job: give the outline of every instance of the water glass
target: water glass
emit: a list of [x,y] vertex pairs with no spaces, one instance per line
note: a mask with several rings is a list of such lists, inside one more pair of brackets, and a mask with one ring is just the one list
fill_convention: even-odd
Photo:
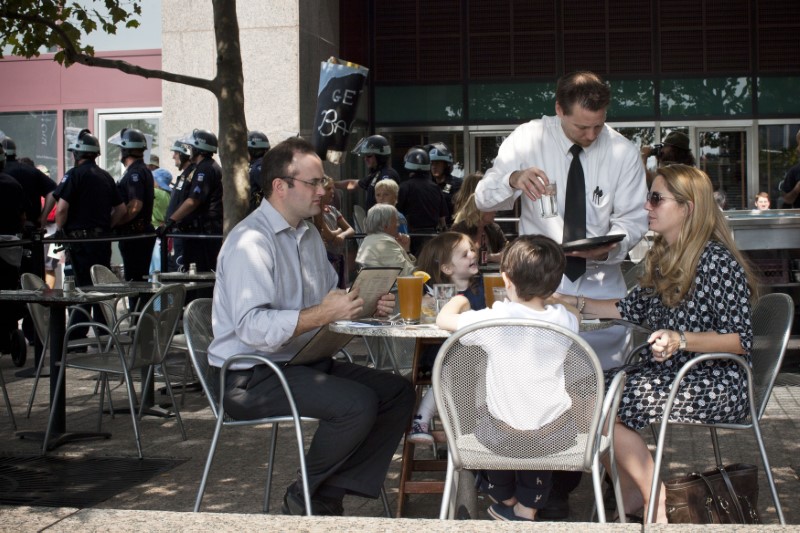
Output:
[[436,302],[436,312],[437,316],[441,310],[456,294],[456,288],[454,284],[433,284],[434,297]]
[[546,184],[544,194],[539,198],[541,218],[550,218],[558,215],[557,202],[557,188],[555,183]]
[[507,289],[504,287],[493,287],[492,289],[495,302],[499,301],[501,302],[507,300]]

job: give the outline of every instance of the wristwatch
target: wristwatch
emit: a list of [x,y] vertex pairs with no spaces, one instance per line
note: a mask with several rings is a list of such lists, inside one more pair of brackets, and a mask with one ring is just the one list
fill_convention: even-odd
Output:
[[686,339],[685,334],[683,331],[679,331],[679,336],[680,340],[679,347],[680,350],[685,350],[686,348],[687,343]]

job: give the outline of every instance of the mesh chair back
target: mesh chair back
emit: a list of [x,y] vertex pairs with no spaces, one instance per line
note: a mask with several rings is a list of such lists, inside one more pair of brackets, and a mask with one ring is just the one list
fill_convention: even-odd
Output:
[[213,339],[212,320],[212,298],[199,298],[191,302],[185,311],[183,320],[188,349],[192,363],[211,408],[216,419],[217,415],[218,398],[215,387],[219,380],[218,369],[209,365],[208,360],[208,348]]
[[[33,321],[36,333],[42,343],[44,343],[49,330],[49,312],[47,308],[41,304],[29,303],[27,305]],[[46,287],[46,283],[39,277],[34,274],[28,273],[21,274],[21,287],[25,290],[37,290]]]
[[[98,264],[91,266],[90,273],[93,285],[102,285],[120,283],[119,277],[111,270],[103,265]],[[103,303],[108,305],[100,305],[104,317],[107,324],[112,325],[116,323],[116,316],[115,314],[116,304],[119,299],[113,299]]]
[[134,368],[161,363],[166,355],[168,347],[174,334],[182,311],[185,298],[185,288],[179,283],[165,286],[155,294],[151,298],[145,305],[138,320],[129,357],[129,368]]
[[[592,447],[600,416],[604,393],[604,378],[599,362],[591,348],[578,336],[561,327],[539,321],[518,319],[503,319],[486,321],[457,332],[444,343],[439,352],[433,371],[433,385],[436,402],[451,452],[455,468],[503,470],[531,469],[588,470],[591,466]],[[531,388],[536,389],[536,378],[545,372],[557,381],[563,379],[563,390],[538,390],[542,398],[567,392],[572,405],[553,422],[533,431],[518,431],[492,417],[487,409],[487,364],[489,357],[501,359],[506,370],[511,364],[521,370],[520,375],[531,373]],[[528,409],[535,411],[538,406],[529,404]],[[536,465],[526,464],[526,459],[534,460]]]
[[762,296],[753,308],[752,319],[754,339],[751,353],[753,382],[757,417],[761,418],[767,406],[773,385],[780,369],[790,335],[794,317],[794,305],[791,297],[786,294],[773,293]]

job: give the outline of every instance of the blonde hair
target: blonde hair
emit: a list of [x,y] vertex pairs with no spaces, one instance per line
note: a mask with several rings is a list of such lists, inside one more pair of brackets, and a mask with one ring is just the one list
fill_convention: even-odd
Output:
[[733,240],[732,233],[723,214],[714,202],[712,181],[705,173],[693,167],[677,164],[659,168],[657,176],[661,176],[676,202],[685,206],[692,205],[688,210],[675,243],[670,247],[662,235],[657,235],[650,250],[645,259],[645,271],[640,281],[640,287],[654,289],[660,296],[663,303],[669,307],[676,307],[692,289],[699,259],[709,241],[716,241],[726,247],[744,270],[751,293],[751,303],[758,298],[756,280],[747,260],[737,248]]
[[396,201],[399,194],[399,186],[396,181],[390,178],[386,178],[377,182],[374,187],[375,192],[386,189],[388,192],[393,193]]
[[477,171],[466,176],[463,181],[461,187],[453,200],[453,209],[455,213],[458,213],[466,204],[471,196],[476,190],[478,182],[483,178],[484,174],[479,171]]
[[473,192],[467,199],[465,203],[459,211],[457,211],[453,222],[457,224],[464,222],[469,228],[475,228],[479,226],[481,221],[481,212],[477,207],[475,199],[475,195]]

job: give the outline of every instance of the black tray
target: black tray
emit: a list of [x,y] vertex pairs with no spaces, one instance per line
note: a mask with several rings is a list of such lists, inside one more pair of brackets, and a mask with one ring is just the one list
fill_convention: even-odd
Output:
[[563,251],[569,252],[589,250],[595,248],[622,241],[627,236],[624,234],[613,234],[611,235],[600,236],[577,240],[561,244]]

